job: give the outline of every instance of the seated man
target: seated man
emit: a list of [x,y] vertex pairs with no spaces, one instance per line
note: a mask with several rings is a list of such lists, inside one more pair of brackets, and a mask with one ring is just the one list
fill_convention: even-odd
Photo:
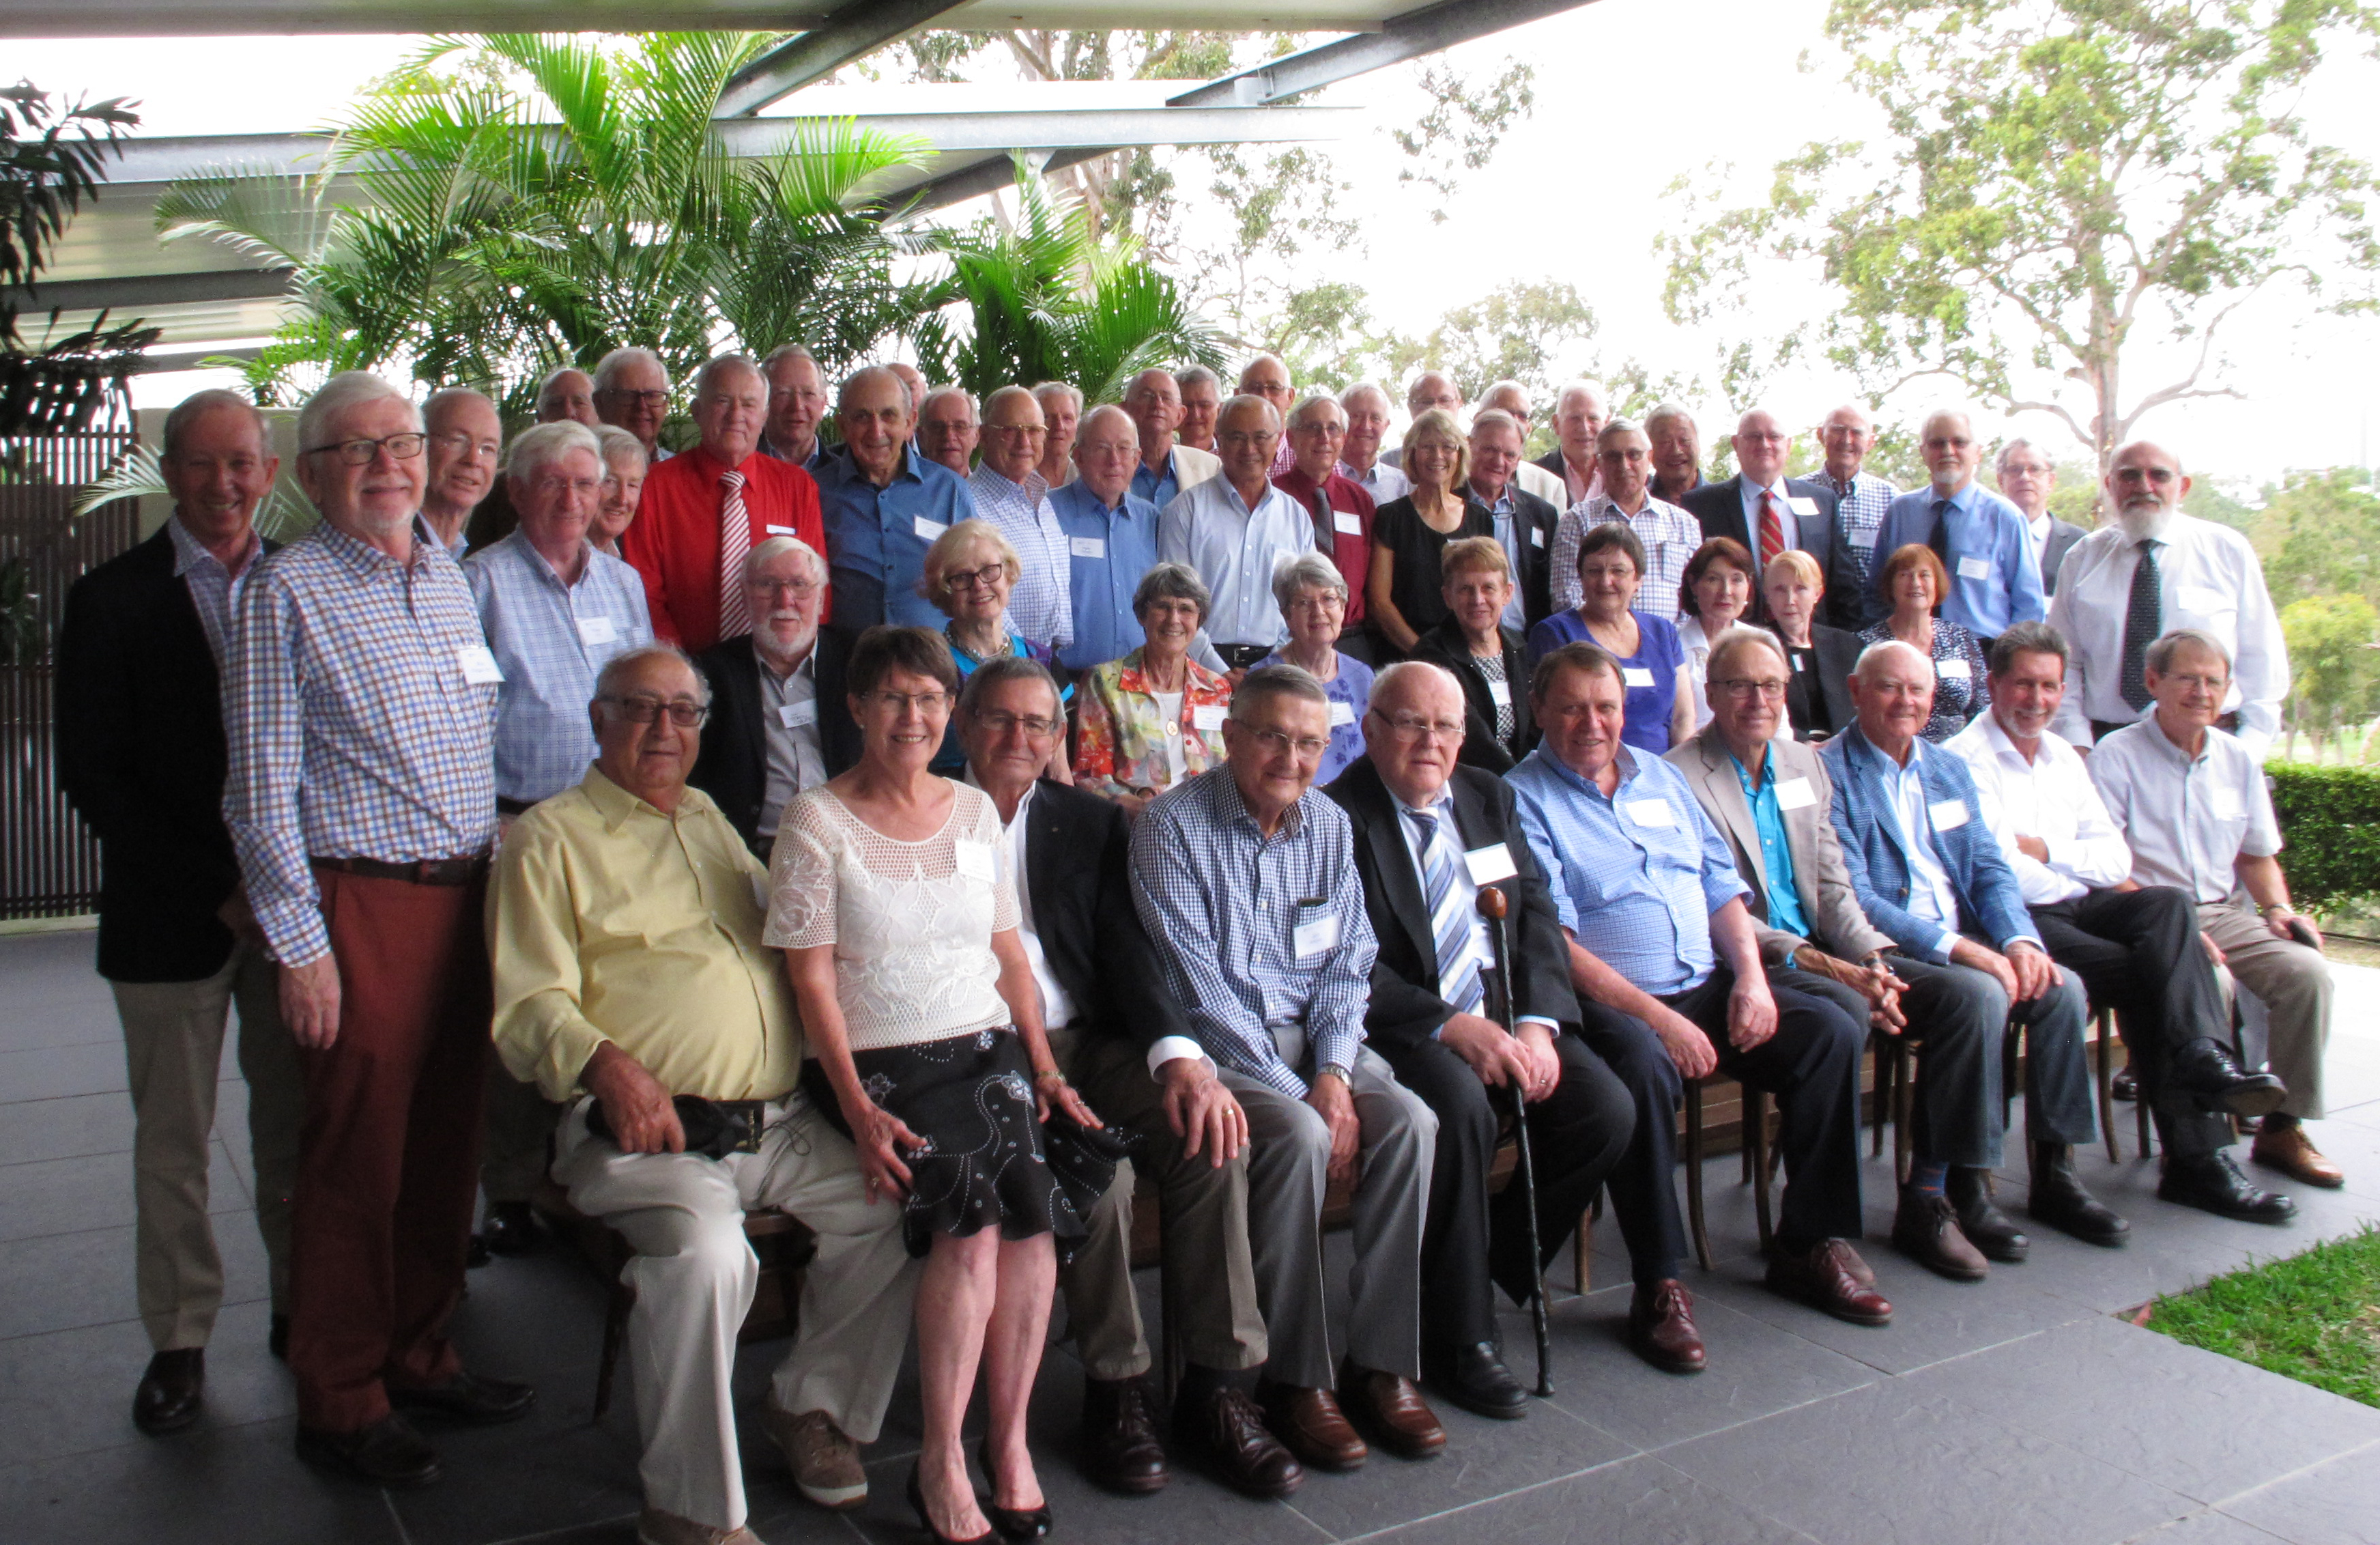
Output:
[[[2089,762],[2089,773],[2131,846],[2132,882],[2181,888],[2196,902],[2197,924],[2233,977],[2269,1011],[2269,1062],[2287,1086],[2287,1098],[2263,1120],[2250,1157],[2304,1183],[2327,1187],[2343,1186],[2342,1171],[2314,1149],[2300,1123],[2324,1115],[2323,1066],[2332,989],[2316,927],[2293,910],[2277,855],[2282,845],[2258,758],[2240,739],[2214,726],[2232,685],[2230,661],[2212,634],[2176,629],[2146,647],[2143,676],[2155,707],[2151,717],[2102,737]],[[2158,1195],[2196,1205],[2240,1184],[2211,1173],[2231,1162],[2219,1151],[2180,1170],[2169,1163]],[[2232,899],[2238,891],[2255,906],[2253,911]]]
[[[1379,953],[1373,970],[1366,1038],[1439,1119],[1422,1258],[1422,1291],[1430,1309],[1422,1363],[1435,1388],[1471,1411],[1509,1420],[1525,1415],[1526,1393],[1501,1359],[1490,1279],[1525,1304],[1546,1262],[1530,1257],[1526,1198],[1517,1177],[1491,1202],[1488,1178],[1512,1088],[1527,1101],[1536,1196],[1536,1239],[1549,1256],[1570,1234],[1629,1145],[1635,1120],[1628,1092],[1575,1032],[1579,1017],[1554,905],[1520,829],[1510,789],[1494,774],[1456,764],[1463,736],[1464,697],[1451,675],[1437,664],[1408,661],[1389,667],[1375,682],[1362,724],[1367,750],[1328,789],[1354,826],[1355,856]],[[1493,946],[1475,903],[1483,886],[1500,886],[1509,901],[1510,984],[1495,982]],[[1490,1017],[1491,1004],[1502,1004],[1512,1032]]]
[[[2080,979],[2051,960],[2027,912],[2017,882],[1985,825],[1980,799],[1964,760],[1918,737],[1932,711],[1933,663],[1910,645],[1888,640],[1863,651],[1852,679],[1857,720],[1820,753],[1833,787],[1830,811],[1860,909],[1911,959],[1965,967],[1987,975],[1985,1025],[2012,1021],[2027,1026],[2025,1103],[2036,1198],[2052,1186],[2062,1199],[2045,1221],[2099,1243],[2115,1243],[2128,1227],[2064,1174],[2074,1145],[2095,1139],[2096,1115],[2082,1041],[2086,1002]],[[1920,1262],[1955,1280],[1980,1280],[1988,1273],[1985,1259],[2023,1260],[2031,1242],[1993,1202],[1988,1181],[2001,1156],[2003,1113],[1999,1046],[1988,1041],[1947,1063],[1933,1054],[1920,1059],[1912,1175],[1899,1201],[1893,1241]]]
[[1892,1311],[1851,1243],[1861,1235],[1858,1076],[1865,1028],[1829,1000],[1768,984],[1741,882],[1723,843],[1674,766],[1635,754],[1621,743],[1624,687],[1617,661],[1590,643],[1553,650],[1534,670],[1530,699],[1546,740],[1508,776],[1531,849],[1547,874],[1568,944],[1570,978],[1581,999],[1584,1038],[1626,1085],[1635,1104],[1635,1139],[1612,1178],[1612,1199],[1636,1282],[1629,1329],[1638,1355],[1671,1372],[1699,1371],[1706,1357],[1678,1270],[1687,1242],[1674,1191],[1675,1121],[1685,1081],[1718,1072],[1776,1095],[1783,1119],[1779,1146],[1788,1180],[1767,1280],[1770,1288],[1856,1324],[1885,1325]]
[[[1231,1483],[1257,1496],[1284,1497],[1303,1481],[1303,1467],[1269,1434],[1233,1376],[1262,1365],[1267,1350],[1247,1246],[1245,1116],[1164,989],[1129,892],[1129,822],[1115,803],[1039,776],[1065,726],[1055,681],[1038,661],[999,656],[970,675],[956,716],[970,782],[993,797],[1016,856],[1023,944],[1041,993],[1050,1044],[1066,1074],[1103,1119],[1135,1127],[1149,1145],[1142,1161],[1162,1191],[1165,1259],[1187,1365],[1176,1434],[1202,1442]],[[1169,1479],[1144,1381],[1151,1362],[1131,1277],[1133,1163],[1124,1162],[1091,1221],[1091,1236],[1059,1276],[1087,1378],[1078,1462],[1093,1481],[1127,1493],[1156,1491]]]
[[[1257,1394],[1272,1430],[1305,1464],[1342,1471],[1361,1466],[1368,1454],[1342,1404],[1392,1452],[1415,1459],[1439,1452],[1445,1434],[1420,1395],[1418,1261],[1437,1123],[1428,1106],[1396,1082],[1385,1060],[1364,1046],[1367,985],[1377,950],[1343,811],[1310,786],[1330,738],[1329,700],[1319,682],[1293,665],[1252,670],[1233,697],[1224,729],[1227,761],[1157,797],[1136,820],[1130,846],[1134,896],[1174,1001],[1185,1007],[1192,1033],[1245,1113],[1250,1248],[1269,1352]],[[1344,1362],[1331,1356],[1319,1224],[1326,1185],[1355,1183],[1353,1297]]]
[[[758,1545],[748,1529],[729,1376],[759,1269],[743,1230],[747,1211],[781,1210],[817,1234],[817,1253],[803,1277],[795,1346],[776,1373],[763,1416],[807,1497],[825,1507],[858,1507],[868,1493],[856,1443],[874,1440],[905,1353],[915,1279],[893,1200],[869,1201],[852,1147],[795,1090],[804,1041],[778,953],[761,946],[765,872],[706,795],[685,785],[698,748],[705,687],[690,662],[672,648],[625,651],[604,667],[590,709],[600,755],[578,786],[543,803],[514,823],[498,861],[491,901],[498,1049],[510,1071],[573,1107],[559,1129],[554,1174],[575,1207],[619,1232],[638,1252],[624,1271],[637,1296],[627,1332],[643,1451],[643,1545]],[[714,1156],[689,1150],[674,1096],[724,1101],[750,1120],[750,1142]]]
[[[2135,885],[2131,854],[2075,749],[2050,729],[2064,699],[2069,661],[2066,642],[2049,624],[2013,624],[1989,650],[1990,708],[1944,746],[1967,760],[1982,797],[1986,822],[2017,878],[2035,925],[2053,958],[2082,976],[2093,1003],[2115,1009],[2143,1099],[2149,1101],[2164,1144],[2168,1198],[2252,1221],[2284,1222],[2296,1211],[2289,1198],[2250,1186],[2235,1168],[2205,1162],[2232,1141],[2228,1113],[2261,1117],[2278,1108],[2289,1092],[2277,1077],[2242,1070],[2228,1049],[2229,1016],[2210,955],[2201,941],[2194,897],[2173,885]],[[2043,1217],[2039,1161],[2031,1211]]]

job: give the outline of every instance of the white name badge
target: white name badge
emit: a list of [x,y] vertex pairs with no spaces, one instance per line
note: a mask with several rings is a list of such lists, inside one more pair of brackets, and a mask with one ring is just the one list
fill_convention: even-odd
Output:
[[914,517],[913,527],[916,536],[919,539],[929,543],[941,536],[948,529],[946,525],[921,516]]
[[1818,516],[1819,510],[1815,499],[1805,496],[1789,496],[1787,502],[1790,509],[1799,517],[1811,518]]
[[1545,547],[1546,541],[1545,533],[1541,528],[1532,527],[1529,532],[1532,546],[1541,549]]
[[1816,800],[1812,783],[1805,776],[1779,781],[1775,787],[1776,799],[1780,809],[1789,811],[1815,806]]
[[1935,662],[1937,676],[1948,679],[1972,680],[1971,663],[1962,659],[1942,659]]
[[1330,705],[1329,722],[1333,727],[1355,724],[1356,715],[1352,705],[1342,701],[1334,700]]
[[781,724],[786,728],[797,728],[816,724],[818,715],[816,701],[791,702],[781,705],[778,710]]
[[990,844],[970,840],[959,840],[954,843],[955,872],[961,878],[991,882],[995,877],[995,858]]
[[1876,529],[1866,529],[1848,533],[1850,542],[1854,548],[1865,551],[1872,550],[1876,544],[1879,534]]
[[1931,802],[1928,807],[1930,818],[1936,832],[1947,832],[1958,829],[1967,823],[1970,815],[1964,799],[1954,798]]
[[1969,555],[1961,555],[1958,561],[1957,568],[1958,578],[1964,579],[1984,579],[1989,578],[1991,571],[1990,564],[1984,558]]
[[1492,705],[1501,707],[1509,707],[1512,701],[1511,684],[1507,681],[1499,680],[1487,682],[1487,690]]
[[2209,803],[2215,817],[2222,821],[2232,821],[2241,819],[2243,812],[2242,804],[2237,790],[2224,788],[2216,788],[2209,790]]
[[577,618],[577,630],[583,645],[609,644],[614,640],[616,632],[613,619],[601,616]]
[[456,656],[466,682],[472,685],[501,684],[505,678],[492,651],[483,645],[464,645],[457,648]]
[[1791,663],[1792,669],[1798,672],[1803,671],[1805,667],[1804,657],[1797,652],[1791,655]]
[[1675,817],[1670,803],[1664,798],[1630,800],[1626,806],[1627,814],[1638,824],[1649,828],[1668,828],[1675,825]]
[[1357,512],[1333,510],[1333,526],[1336,532],[1359,536],[1363,535],[1363,525],[1361,517]]
[[1623,687],[1627,688],[1651,688],[1654,685],[1653,672],[1647,667],[1622,667]]
[[1466,852],[1464,858],[1470,879],[1475,887],[1485,885],[1517,875],[1517,869],[1507,844],[1500,843]]
[[1192,708],[1192,722],[1194,729],[1202,732],[1216,732],[1221,729],[1228,716],[1227,705],[1198,705]]
[[1075,537],[1070,539],[1070,553],[1073,557],[1093,560],[1103,560],[1105,556],[1105,543],[1103,538]]
[[1328,914],[1297,925],[1293,928],[1293,942],[1295,956],[1304,959],[1318,955],[1337,945],[1341,938],[1341,921],[1335,914]]
[[795,528],[790,526],[775,524],[768,524],[765,528],[767,534],[773,536],[781,536],[798,539],[799,534]]

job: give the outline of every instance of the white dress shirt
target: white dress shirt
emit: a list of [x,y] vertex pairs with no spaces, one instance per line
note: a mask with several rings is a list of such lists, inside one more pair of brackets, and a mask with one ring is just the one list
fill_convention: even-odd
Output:
[[1268,482],[1253,511],[1226,477],[1218,477],[1180,493],[1160,514],[1158,550],[1160,560],[1188,564],[1208,586],[1212,600],[1204,628],[1208,637],[1221,644],[1280,647],[1290,636],[1271,588],[1278,566],[1309,551],[1320,551],[1311,514],[1286,492]]
[[[1978,788],[1985,820],[2018,878],[2027,906],[2046,906],[2076,899],[2091,890],[2119,884],[2131,871],[2131,855],[2077,751],[2055,733],[2044,733],[2034,758],[2026,760],[1992,713],[1985,712],[1943,745],[1969,763]],[[2014,840],[2019,834],[2039,838],[2049,851],[2046,864],[2020,850]]]
[[1888,756],[1886,777],[1892,794],[1910,863],[1911,892],[1907,909],[1917,918],[1937,923],[1943,931],[1930,953],[1933,956],[1946,960],[1958,937],[1958,898],[1934,845],[1932,822],[1920,762],[1926,754],[1939,754],[1920,738],[1912,742],[1906,764],[1895,768]]
[[[1454,848],[1451,884],[1455,894],[1461,898],[1463,914],[1470,921],[1466,937],[1467,954],[1475,963],[1483,983],[1493,968],[1493,957],[1488,920],[1476,911],[1477,889],[1461,850],[1461,838],[1451,787],[1441,787],[1438,797],[1422,809],[1436,817],[1441,839]],[[1399,814],[1397,826],[1413,866],[1416,888],[1427,902],[1427,868],[1415,824],[1405,813],[1415,809],[1390,796]],[[1517,1024],[1536,1023],[1558,1031],[1557,1022],[1540,1016],[1520,1016]],[[1445,979],[1446,962],[1439,962],[1441,981]]]
[[2236,887],[2236,858],[2276,855],[2283,847],[2260,762],[2238,737],[2210,728],[2195,759],[2175,745],[2152,719],[2126,726],[2100,741],[2088,761],[2089,773],[2131,851],[2131,877],[2143,885],[2168,885],[2182,889],[2202,905],[2226,902]]
[[[2186,627],[2205,631],[2222,642],[2232,658],[2232,686],[2223,707],[2240,715],[2238,739],[2259,760],[2278,731],[2281,704],[2291,687],[2287,649],[2257,555],[2244,535],[2223,525],[2177,514],[2157,537],[2162,632]],[[2140,717],[2119,692],[2123,643],[2138,545],[2119,525],[2092,531],[2066,553],[2047,616],[2072,650],[2065,702],[2055,726],[2070,743],[2088,744],[2090,722],[2128,724]]]
[[1531,460],[1523,459],[1515,468],[1512,481],[1524,492],[1545,500],[1558,512],[1567,508],[1572,501],[1564,480]]

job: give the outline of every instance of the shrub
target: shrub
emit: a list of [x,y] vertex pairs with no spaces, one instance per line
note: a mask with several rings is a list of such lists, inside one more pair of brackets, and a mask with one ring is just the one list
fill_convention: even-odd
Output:
[[2267,765],[2277,821],[2286,843],[2280,858],[2294,905],[2308,912],[2331,913],[2380,908],[2380,770],[2274,761]]

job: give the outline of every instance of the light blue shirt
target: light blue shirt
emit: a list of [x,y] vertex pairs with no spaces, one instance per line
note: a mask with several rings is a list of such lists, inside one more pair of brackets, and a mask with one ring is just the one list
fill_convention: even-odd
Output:
[[1767,882],[1766,896],[1769,926],[1805,937],[1811,932],[1798,891],[1791,849],[1776,792],[1775,759],[1763,751],[1761,774],[1756,781],[1738,758],[1730,755],[1752,813],[1760,845]]
[[1161,510],[1181,493],[1173,451],[1170,448],[1160,468],[1152,470],[1145,463],[1135,468],[1129,492]]
[[912,444],[905,446],[891,484],[880,490],[858,471],[847,448],[821,459],[816,469],[837,626],[855,633],[880,623],[940,629],[946,618],[917,592],[927,547],[950,525],[977,517],[977,508],[966,484],[948,468],[923,457]]
[[464,566],[490,649],[502,673],[493,751],[497,797],[529,805],[579,784],[598,750],[588,712],[597,676],[613,656],[652,640],[642,578],[627,564],[582,541],[584,564],[577,582],[567,587],[517,529],[473,556]]
[[1070,670],[1084,671],[1121,657],[1145,643],[1145,632],[1131,602],[1140,580],[1158,560],[1159,507],[1135,493],[1126,491],[1111,509],[1077,478],[1048,494],[1067,544],[1074,640],[1057,653],[1060,663]]
[[1278,565],[1308,551],[1321,551],[1311,514],[1288,493],[1267,481],[1260,502],[1251,510],[1225,475],[1220,475],[1184,493],[1163,507],[1160,519],[1159,554],[1161,560],[1188,564],[1210,589],[1212,602],[1205,624],[1208,636],[1225,644],[1281,647],[1289,633],[1271,589]]
[[[2025,517],[2012,504],[1972,482],[1949,498],[1944,516],[1945,564],[1949,572],[1949,592],[1941,602],[1938,614],[1969,629],[1980,639],[1996,639],[2016,621],[2044,621],[2046,614],[2044,588]],[[1892,607],[1880,584],[1883,569],[1891,554],[1902,545],[1927,543],[1939,495],[1930,487],[1900,495],[1891,503],[1871,554],[1867,623],[1881,621]]]
[[[1493,517],[1495,537],[1505,552],[1515,582],[1512,596],[1500,620],[1501,626],[1515,631],[1525,631],[1527,625],[1517,579],[1524,572],[1524,563],[1512,486],[1509,482],[1494,503],[1487,506]],[[1469,497],[1479,503],[1476,489],[1472,489]]]

